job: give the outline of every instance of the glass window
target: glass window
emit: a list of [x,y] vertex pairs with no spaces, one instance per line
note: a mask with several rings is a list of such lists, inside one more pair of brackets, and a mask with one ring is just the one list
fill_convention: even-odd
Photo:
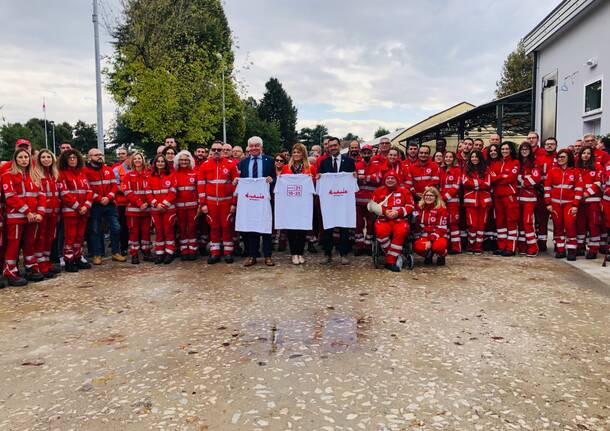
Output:
[[589,113],[593,111],[601,110],[602,94],[602,80],[600,79],[585,86],[585,107],[584,112]]

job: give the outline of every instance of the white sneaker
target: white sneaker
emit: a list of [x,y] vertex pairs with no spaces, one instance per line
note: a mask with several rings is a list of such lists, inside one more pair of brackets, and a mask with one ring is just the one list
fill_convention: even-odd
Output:
[[292,255],[292,262],[294,265],[298,265],[299,263],[299,259],[297,255]]
[[298,258],[299,264],[303,264],[305,263],[305,259],[304,259],[303,255],[299,255]]
[[83,263],[88,263],[87,259],[82,255],[81,254],[80,261]]

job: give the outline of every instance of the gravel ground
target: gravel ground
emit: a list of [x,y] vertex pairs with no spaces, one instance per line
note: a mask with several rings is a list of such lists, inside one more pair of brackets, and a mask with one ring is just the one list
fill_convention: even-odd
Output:
[[260,265],[246,270],[241,264],[209,266],[200,260],[163,266],[104,263],[101,267],[22,288],[0,290],[0,430],[134,430],[147,429],[222,430],[545,430],[610,430],[610,288],[566,264],[548,258],[450,257],[447,268],[424,267],[419,260],[415,269],[398,274],[372,269],[370,258],[353,258],[351,266],[321,266],[321,257],[313,257],[306,265],[294,268],[284,254],[274,269]]

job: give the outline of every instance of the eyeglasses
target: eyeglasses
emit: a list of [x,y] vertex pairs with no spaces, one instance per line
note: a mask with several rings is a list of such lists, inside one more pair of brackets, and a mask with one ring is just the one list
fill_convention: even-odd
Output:
[[275,159],[275,162],[279,162],[284,163],[284,160],[280,159]]
[[566,155],[561,155],[556,157],[558,158],[556,159],[561,159],[568,158],[568,156]]
[[214,152],[222,152],[222,149],[220,148],[213,148],[209,151]]
[[586,143],[592,143],[597,142],[593,139],[587,139],[583,141]]

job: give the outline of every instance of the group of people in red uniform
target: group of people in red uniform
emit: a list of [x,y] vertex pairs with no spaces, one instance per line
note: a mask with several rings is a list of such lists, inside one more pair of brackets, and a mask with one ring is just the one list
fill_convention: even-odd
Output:
[[[354,160],[359,190],[356,195],[357,224],[354,235],[355,255],[369,253],[374,235],[384,253],[388,270],[400,271],[397,262],[409,234],[415,235],[413,250],[429,263],[445,264],[446,255],[466,251],[478,255],[484,251],[486,242],[495,255],[512,256],[518,253],[532,257],[545,250],[548,220],[552,217],[555,257],[575,260],[579,254],[591,259],[606,251],[610,217],[610,140],[587,135],[576,155],[568,149],[557,150],[557,140],[548,137],[540,148],[537,133],[530,132],[527,140],[517,147],[495,135],[485,147],[483,141],[467,138],[461,141],[456,152],[447,151],[445,139],[437,139],[435,155],[427,145],[408,144],[405,158],[387,139],[382,139],[377,148],[355,142],[348,150]],[[96,207],[96,214],[110,213],[111,237],[118,239],[121,227],[114,220],[117,204],[124,206],[125,224],[128,231],[128,249],[133,264],[140,264],[140,254],[145,261],[170,264],[178,252],[183,260],[195,260],[202,247],[209,253],[208,263],[233,262],[239,238],[233,228],[236,208],[235,183],[240,174],[237,165],[244,153],[218,140],[209,149],[197,148],[194,158],[188,150],[178,151],[172,137],[149,164],[142,153],[135,153],[111,166],[105,166],[101,152],[90,152],[87,165],[81,154],[67,145],[57,159],[49,149],[32,152],[30,141],[18,139],[12,160],[0,166],[0,181],[2,185],[2,216],[0,220],[0,255],[3,260],[3,275],[10,285],[23,285],[55,276],[61,269],[50,261],[52,243],[59,237],[58,226],[63,230],[63,256],[66,272],[74,272],[92,267],[82,256],[88,222]],[[280,173],[306,173],[315,177],[317,166],[328,154],[320,154],[316,160],[308,159],[302,144],[296,144],[293,154],[300,155]],[[291,239],[300,251],[293,253],[293,264],[303,263],[305,232]],[[103,236],[97,249],[93,246],[94,264],[101,264]],[[113,243],[113,260],[123,261],[118,244]],[[21,252],[26,274],[19,273],[17,260]],[[371,201],[377,204],[375,215],[370,206]],[[151,242],[151,226],[156,234]]]

